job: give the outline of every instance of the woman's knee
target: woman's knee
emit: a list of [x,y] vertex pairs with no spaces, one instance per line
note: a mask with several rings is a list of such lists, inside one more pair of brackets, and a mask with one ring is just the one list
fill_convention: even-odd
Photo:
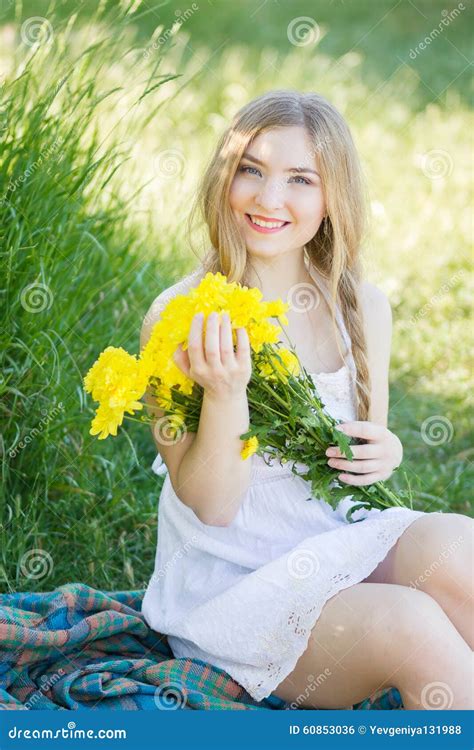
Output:
[[420,552],[427,548],[437,551],[451,546],[455,549],[461,545],[472,550],[472,544],[474,532],[474,520],[466,515],[455,513],[432,512],[417,519],[408,527],[409,534],[419,546]]
[[435,600],[425,592],[396,584],[370,583],[360,583],[339,592],[326,603],[311,633],[310,639],[317,642],[322,639],[326,643],[340,643],[343,651],[347,645],[370,635],[378,640],[391,628],[417,630],[427,615],[436,616],[441,609]]
[[431,594],[446,589],[453,593],[458,593],[461,598],[474,595],[474,585],[472,574],[474,551],[474,520],[464,515],[455,513],[433,513],[418,519],[412,531],[419,554],[416,566],[412,563],[410,580],[408,585],[413,588],[419,588]]
[[[334,656],[334,663],[340,662],[344,669],[351,670],[362,659],[368,663],[377,679],[385,686],[394,670],[406,656],[409,651],[413,653],[421,641],[433,637],[433,647],[450,623],[440,605],[428,594],[422,591],[395,584],[383,584],[363,583],[346,590],[342,600],[344,607],[332,620],[327,622],[324,631],[324,643],[322,643],[320,630],[316,625],[310,638],[316,648],[320,643]],[[325,617],[330,618],[332,613],[328,607]],[[334,650],[339,640],[341,646]],[[361,659],[356,656],[358,650]],[[345,639],[340,638],[345,632]]]
[[421,633],[437,632],[447,621],[447,616],[437,601],[428,592],[415,588],[395,585],[398,590],[399,600],[395,610],[396,626],[407,641],[411,638],[417,642]]

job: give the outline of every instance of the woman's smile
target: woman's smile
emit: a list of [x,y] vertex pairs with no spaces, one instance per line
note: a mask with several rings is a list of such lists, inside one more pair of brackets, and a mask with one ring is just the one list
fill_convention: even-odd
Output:
[[247,224],[255,231],[262,233],[274,233],[282,231],[287,226],[291,223],[286,221],[282,222],[275,220],[265,220],[255,215],[251,215],[246,213],[244,214]]

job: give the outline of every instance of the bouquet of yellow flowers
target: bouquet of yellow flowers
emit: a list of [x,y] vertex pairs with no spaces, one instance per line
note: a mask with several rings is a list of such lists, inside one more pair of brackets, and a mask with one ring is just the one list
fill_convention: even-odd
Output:
[[[89,433],[102,439],[115,435],[125,416],[144,409],[140,399],[148,389],[168,419],[167,427],[175,434],[182,431],[197,432],[204,389],[188,377],[174,362],[173,355],[180,344],[186,350],[192,318],[197,312],[204,312],[204,320],[212,312],[229,314],[235,346],[237,328],[246,327],[252,354],[252,373],[247,388],[250,419],[250,429],[242,435],[242,461],[257,452],[268,464],[275,460],[289,464],[291,471],[310,482],[313,497],[325,499],[334,509],[340,499],[350,494],[359,502],[348,510],[347,521],[358,508],[384,508],[404,505],[401,499],[405,492],[397,496],[381,481],[368,486],[352,487],[350,492],[334,476],[335,470],[327,465],[326,449],[331,445],[337,445],[344,456],[350,460],[354,457],[350,447],[351,438],[337,429],[338,422],[326,410],[313,380],[301,364],[294,350],[283,347],[279,340],[280,326],[289,324],[285,315],[288,305],[280,300],[265,302],[259,289],[228,282],[224,275],[207,273],[198,286],[190,290],[188,294],[175,296],[166,306],[139,356],[129,354],[124,349],[110,346],[103,351],[84,378],[84,387],[99,404]],[[142,415],[138,421],[151,422],[152,418]]]

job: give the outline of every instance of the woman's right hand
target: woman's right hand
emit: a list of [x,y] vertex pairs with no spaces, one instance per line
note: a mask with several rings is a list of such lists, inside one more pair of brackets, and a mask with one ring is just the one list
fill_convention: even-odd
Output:
[[247,330],[243,327],[236,329],[237,341],[236,353],[234,352],[230,316],[224,312],[219,326],[219,313],[213,312],[207,317],[205,339],[203,347],[203,313],[196,314],[192,320],[188,341],[188,347],[185,352],[180,344],[173,356],[174,362],[188,377],[199,384],[204,390],[207,397],[216,400],[227,400],[244,395],[252,370],[250,346]]

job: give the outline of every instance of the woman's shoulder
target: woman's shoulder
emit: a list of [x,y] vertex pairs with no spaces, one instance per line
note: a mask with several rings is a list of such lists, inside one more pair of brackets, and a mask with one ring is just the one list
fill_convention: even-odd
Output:
[[380,316],[384,319],[391,318],[391,307],[390,302],[385,292],[370,282],[364,280],[360,282],[359,293],[360,300],[364,313],[364,317]]
[[201,268],[198,268],[188,274],[170,286],[162,290],[153,301],[148,311],[147,316],[154,315],[157,317],[171,299],[181,294],[187,294],[192,287],[197,286],[204,275],[204,273]]
[[148,332],[157,320],[164,309],[171,299],[181,294],[187,294],[191,288],[197,286],[205,274],[201,265],[193,271],[189,273],[179,280],[170,286],[162,290],[153,301],[146,314],[143,322],[142,331],[142,336]]

